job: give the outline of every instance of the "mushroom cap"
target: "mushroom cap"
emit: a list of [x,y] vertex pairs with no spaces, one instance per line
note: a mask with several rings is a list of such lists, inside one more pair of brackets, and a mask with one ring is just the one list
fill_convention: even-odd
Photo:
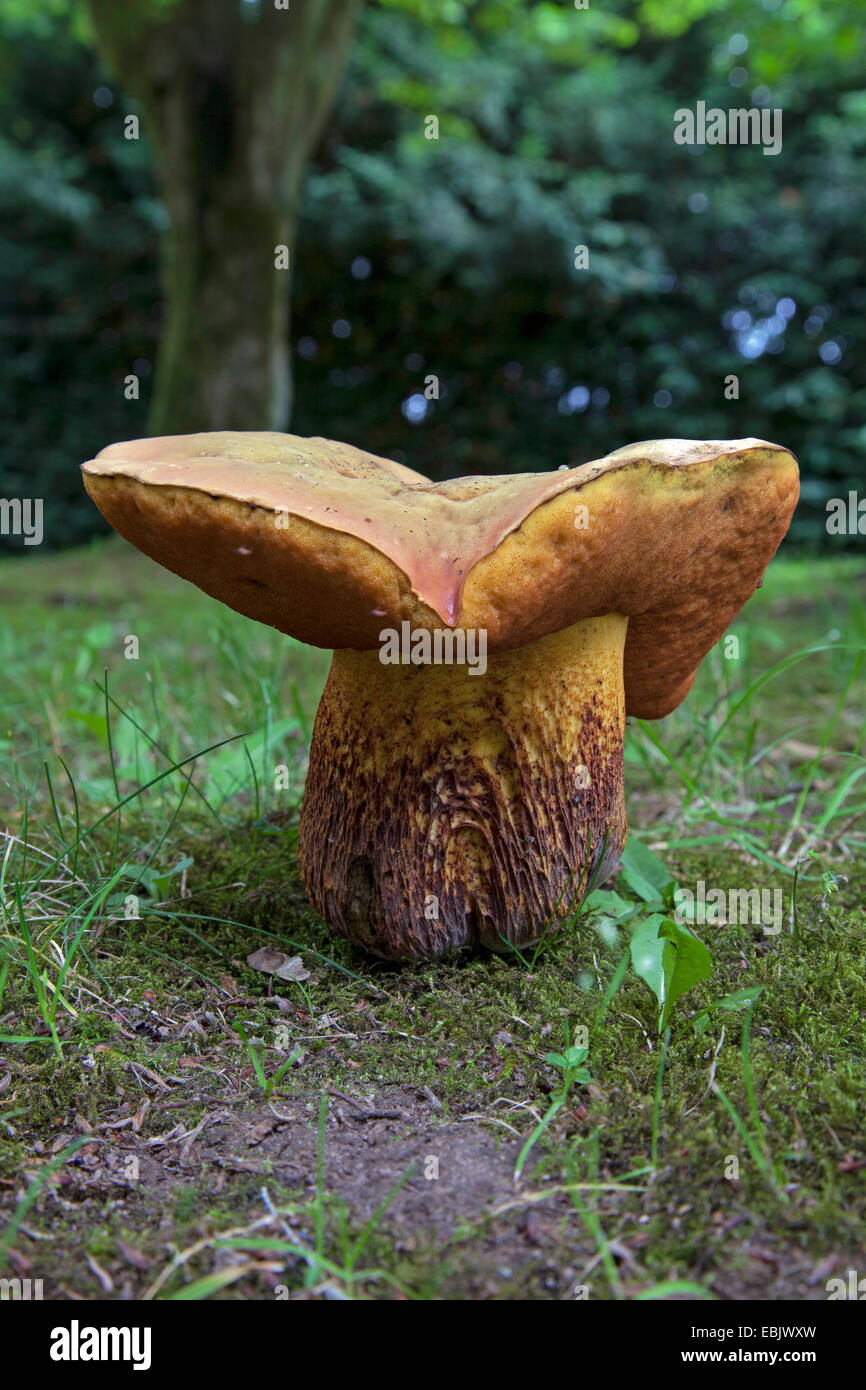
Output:
[[670,439],[634,444],[581,466],[552,472],[463,477],[435,483],[399,464],[337,441],[267,432],[216,432],[114,443],[83,466],[85,487],[111,525],[143,552],[231,607],[313,646],[362,649],[379,648],[381,631],[408,620],[413,628],[459,627],[486,630],[488,651],[510,650],[584,619],[616,612],[629,618],[624,664],[627,712],[652,719],[674,710],[688,692],[698,665],[754,590],[788,528],[798,497],[798,464],[789,450],[761,440],[701,441]]

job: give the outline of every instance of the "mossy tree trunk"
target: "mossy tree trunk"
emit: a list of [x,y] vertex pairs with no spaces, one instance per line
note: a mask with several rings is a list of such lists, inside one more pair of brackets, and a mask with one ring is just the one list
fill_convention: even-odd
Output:
[[[221,429],[282,429],[288,424],[291,402],[288,330],[291,263],[298,206],[306,164],[335,97],[360,0],[291,0],[289,9],[277,9],[272,0],[88,0],[101,50],[127,91],[140,105],[144,135],[151,143],[170,222],[164,236],[161,261],[165,314],[150,423],[154,435]],[[290,268],[280,268],[275,247],[288,247]]]

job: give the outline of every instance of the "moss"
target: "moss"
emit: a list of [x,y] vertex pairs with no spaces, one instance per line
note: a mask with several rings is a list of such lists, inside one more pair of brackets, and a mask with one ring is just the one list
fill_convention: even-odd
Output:
[[[297,1047],[304,1057],[282,1075],[276,1102],[311,1097],[308,1126],[315,1126],[316,1098],[324,1088],[362,1098],[398,1087],[429,1088],[443,1110],[430,1109],[429,1125],[485,1126],[507,1166],[545,1108],[560,1075],[545,1060],[579,1024],[590,1028],[591,1087],[578,1087],[534,1148],[527,1185],[609,1182],[657,1161],[654,1171],[633,1178],[634,1191],[586,1190],[582,1199],[615,1247],[613,1279],[598,1255],[590,1224],[565,1193],[536,1208],[537,1235],[524,1209],[485,1217],[483,1200],[446,1240],[380,1221],[363,1256],[420,1297],[563,1298],[589,1265],[593,1298],[628,1294],[674,1275],[698,1281],[725,1297],[802,1297],[808,1272],[834,1252],[856,1265],[866,1212],[862,1175],[866,993],[866,867],[828,841],[800,884],[796,935],[788,927],[790,876],[725,842],[660,850],[682,885],[785,888],[784,930],[774,938],[751,926],[695,927],[713,953],[713,973],[677,1005],[656,1125],[655,1094],[659,1056],[652,998],[643,983],[629,973],[599,1023],[594,1022],[627,940],[608,946],[590,920],[556,936],[535,961],[470,953],[451,960],[397,967],[363,957],[330,931],[309,909],[296,873],[293,807],[259,806],[248,783],[222,811],[224,829],[190,800],[160,849],[173,802],[129,807],[122,825],[124,855],[140,865],[157,849],[160,870],[191,856],[184,898],[157,904],[143,897],[141,921],[98,918],[63,987],[77,1015],[57,1009],[62,1058],[48,1037],[19,939],[3,937],[13,963],[3,996],[4,1029],[42,1035],[44,1041],[5,1048],[12,1083],[3,1094],[0,1160],[15,1185],[0,1189],[6,1211],[61,1137],[142,1113],[134,1147],[131,1126],[96,1131],[115,1152],[139,1152],[155,1166],[146,1183],[124,1184],[77,1159],[51,1178],[24,1222],[28,1232],[50,1233],[55,1287],[98,1297],[86,1253],[139,1295],[167,1260],[166,1250],[260,1216],[264,1184],[273,1203],[294,1202],[304,1231],[315,1230],[309,1187],[287,1181],[276,1151],[261,1151],[260,1172],[223,1166],[217,1140],[199,1168],[182,1171],[171,1146],[148,1145],[180,1124],[187,1133],[219,1111],[244,1112],[263,1100],[253,1061],[234,1029],[243,1025],[268,1078]],[[660,841],[700,839],[702,807],[685,810],[669,784],[631,763],[632,824],[654,827]],[[743,1014],[716,1010],[700,1035],[690,1023],[700,1009],[749,986],[763,986],[751,1024],[747,1070],[742,1047]],[[248,968],[248,954],[265,944],[302,956],[311,978],[297,985]],[[342,1211],[337,1189],[324,1193],[327,1251],[335,1260],[365,1222]],[[766,744],[786,732],[789,704],[820,698],[792,681],[783,701],[761,704]],[[764,1159],[757,1164],[710,1081],[722,1087]],[[778,595],[768,580],[761,605],[787,604],[796,587],[787,569]],[[146,1253],[152,1264],[141,1270],[117,1256],[118,1242]],[[220,1297],[273,1296],[258,1277]],[[38,1265],[45,1245],[23,1231],[15,1245]],[[111,825],[92,847],[93,863],[111,862]],[[712,775],[743,753],[731,730]],[[685,721],[665,736],[677,748],[698,736]],[[97,784],[97,808],[114,797],[108,780]],[[371,1281],[367,1296],[394,1296],[388,1285]],[[214,740],[212,728],[187,740],[193,749]],[[69,925],[49,926],[35,928],[66,941]],[[304,1269],[286,1275],[293,1290],[303,1293]],[[725,1177],[728,1155],[740,1160],[737,1180]],[[206,1251],[185,1279],[212,1267]],[[777,777],[803,782],[786,763]]]

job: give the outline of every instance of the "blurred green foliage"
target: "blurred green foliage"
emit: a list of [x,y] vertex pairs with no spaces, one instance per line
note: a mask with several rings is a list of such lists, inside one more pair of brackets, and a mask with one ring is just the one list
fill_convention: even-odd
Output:
[[[646,437],[768,437],[799,455],[805,484],[794,535],[820,540],[826,499],[860,483],[866,434],[866,377],[858,340],[866,302],[864,265],[866,98],[862,91],[863,0],[618,0],[580,10],[567,3],[383,0],[367,8],[337,112],[308,177],[295,265],[292,317],[296,378],[295,432],[344,438],[438,477],[469,472],[552,469]],[[113,439],[143,435],[161,311],[155,256],[162,219],[146,143],[123,139],[123,115],[134,108],[98,64],[79,11],[60,0],[33,11],[19,0],[0,0],[0,314],[7,346],[0,367],[0,494],[46,497],[46,544],[78,542],[99,524],[78,480],[77,464]],[[759,106],[783,109],[783,150],[774,158],[755,146],[682,147],[673,141],[674,111],[700,101],[721,108]],[[141,376],[142,400],[125,401],[122,381],[130,371]],[[739,400],[724,398],[727,375],[739,377]],[[589,268],[573,267],[577,245],[588,247]],[[439,139],[424,138],[429,115],[439,119]],[[438,379],[439,399],[424,399],[428,377]],[[237,285],[238,321],[242,328],[245,290]]]

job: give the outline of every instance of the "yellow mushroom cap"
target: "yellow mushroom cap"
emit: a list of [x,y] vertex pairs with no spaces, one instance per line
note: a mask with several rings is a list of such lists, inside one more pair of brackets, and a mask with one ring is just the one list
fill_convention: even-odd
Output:
[[220,432],[137,440],[111,445],[82,467],[88,492],[113,527],[146,554],[234,609],[315,646],[364,650],[379,647],[381,631],[407,620],[416,628],[456,627],[486,630],[488,652],[512,650],[584,619],[614,613],[629,617],[624,663],[627,711],[645,718],[661,717],[677,706],[689,691],[697,666],[757,586],[789,525],[799,495],[797,461],[787,449],[756,439],[729,441],[659,440],[635,444],[577,468],[453,479],[435,483],[401,465],[340,442],[268,432]]

